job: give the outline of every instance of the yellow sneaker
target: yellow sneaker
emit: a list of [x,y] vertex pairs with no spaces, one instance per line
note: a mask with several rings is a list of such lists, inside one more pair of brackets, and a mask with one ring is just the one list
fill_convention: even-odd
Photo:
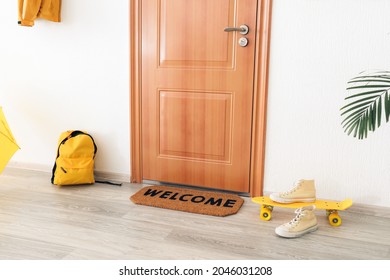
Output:
[[295,212],[297,214],[296,217],[289,222],[280,226],[275,229],[275,233],[279,236],[287,238],[294,238],[299,237],[307,233],[312,232],[318,229],[317,219],[314,213],[315,205],[298,208]]
[[314,180],[303,180],[303,179],[296,182],[291,190],[285,192],[273,193],[270,195],[270,199],[276,202],[283,203],[306,202],[315,202],[316,198],[316,193]]

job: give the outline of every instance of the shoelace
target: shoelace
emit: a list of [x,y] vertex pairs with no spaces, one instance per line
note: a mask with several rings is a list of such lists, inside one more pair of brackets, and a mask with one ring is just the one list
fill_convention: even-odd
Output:
[[295,210],[296,215],[297,214],[295,218],[291,220],[288,224],[291,226],[293,226],[297,224],[301,219],[303,217],[306,215],[306,211],[305,213],[302,209],[303,208],[299,208]]
[[298,187],[300,187],[303,181],[304,180],[300,180],[296,182],[294,183],[296,184],[294,184],[292,189],[288,191],[286,191],[280,194],[283,195],[287,195],[292,193],[297,190]]

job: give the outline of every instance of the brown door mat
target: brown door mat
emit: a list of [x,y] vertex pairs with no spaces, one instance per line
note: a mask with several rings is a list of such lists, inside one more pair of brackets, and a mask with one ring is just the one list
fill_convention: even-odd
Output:
[[129,198],[131,201],[137,204],[156,207],[182,211],[201,214],[217,216],[227,216],[237,213],[244,202],[244,200],[237,195],[215,192],[165,186],[148,186],[143,188]]

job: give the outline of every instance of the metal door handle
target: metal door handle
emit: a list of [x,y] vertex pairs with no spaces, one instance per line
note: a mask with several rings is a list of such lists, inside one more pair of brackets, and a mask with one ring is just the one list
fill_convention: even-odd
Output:
[[249,27],[246,25],[244,24],[239,27],[227,27],[223,30],[226,32],[231,32],[236,31],[241,32],[239,33],[245,35],[249,33]]

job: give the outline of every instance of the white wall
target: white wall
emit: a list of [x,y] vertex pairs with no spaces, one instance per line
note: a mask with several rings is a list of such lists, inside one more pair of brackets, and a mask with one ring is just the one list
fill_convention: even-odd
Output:
[[265,191],[270,192],[290,189],[294,180],[302,178],[312,178],[316,180],[317,196],[322,198],[343,199],[350,196],[355,202],[390,207],[390,123],[385,123],[365,140],[359,140],[344,133],[340,124],[342,120],[339,110],[345,103],[347,81],[363,70],[390,70],[390,1],[386,0],[274,0],[272,25],[269,92],[265,173]]
[[129,101],[129,12],[127,0],[116,1],[104,0],[62,0],[62,22],[58,23],[37,19],[34,27],[22,27],[17,25],[17,1],[3,1],[0,11],[0,103],[21,149],[15,154],[10,165],[35,168],[50,171],[54,162],[58,138],[61,132],[71,129],[82,129],[92,134],[98,146],[96,165],[96,171],[116,173],[129,177],[130,172]]
[[[340,125],[341,119],[339,109],[344,103],[346,82],[363,70],[390,70],[390,0],[273,0],[267,139],[265,169],[265,192],[288,190],[297,178],[315,178],[319,197],[336,199],[351,198],[356,202],[382,206],[390,206],[390,123],[384,123],[381,128],[364,140],[358,140],[345,134]],[[16,1],[4,1],[0,10],[0,102],[16,137],[22,149],[16,153],[11,163],[22,166],[39,165],[45,170],[50,170],[54,160],[58,136],[63,131],[69,129],[85,129],[95,137],[99,150],[95,168],[100,171],[130,175],[129,130],[129,52],[128,0],[65,0],[62,9],[62,24],[38,20],[33,28],[18,27]]]

